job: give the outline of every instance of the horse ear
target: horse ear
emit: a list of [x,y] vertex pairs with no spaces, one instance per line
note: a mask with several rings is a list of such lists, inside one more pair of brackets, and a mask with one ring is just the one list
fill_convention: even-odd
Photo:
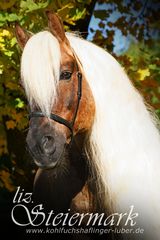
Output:
[[57,14],[50,11],[47,11],[46,14],[48,18],[48,25],[51,32],[58,40],[59,42],[63,42],[67,40],[67,39],[65,35],[64,27],[61,19]]
[[15,25],[15,32],[16,38],[18,43],[22,50],[24,48],[31,35],[29,34],[16,22]]

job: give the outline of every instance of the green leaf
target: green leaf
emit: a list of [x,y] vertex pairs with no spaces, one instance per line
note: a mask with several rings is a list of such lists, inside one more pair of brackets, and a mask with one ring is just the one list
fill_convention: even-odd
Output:
[[25,11],[26,13],[41,9],[43,9],[47,7],[49,5],[50,1],[48,0],[44,2],[35,3],[33,0],[27,0],[25,1],[21,1],[20,6],[22,11]]
[[62,8],[57,11],[61,18],[64,19],[67,15],[72,7],[73,8],[74,8],[74,4],[70,3],[66,5]]
[[20,98],[16,98],[15,101],[15,107],[18,108],[23,108],[24,106],[24,100],[23,102]]
[[155,95],[151,97],[153,98],[151,100],[153,104],[156,104],[160,102],[160,101]]
[[11,47],[15,46],[15,45],[17,42],[16,37],[13,37],[10,42]]
[[160,119],[160,109],[156,109],[155,112],[159,117]]
[[11,13],[10,15],[9,13],[7,17],[6,15],[6,20],[10,22],[19,21],[19,18],[17,14],[15,13]]
[[4,53],[6,56],[11,57],[14,53],[14,51],[6,50]]
[[5,24],[6,20],[6,14],[4,12],[0,12],[0,26],[3,26]]
[[150,64],[149,67],[149,69],[154,70],[155,70],[159,67],[155,64]]

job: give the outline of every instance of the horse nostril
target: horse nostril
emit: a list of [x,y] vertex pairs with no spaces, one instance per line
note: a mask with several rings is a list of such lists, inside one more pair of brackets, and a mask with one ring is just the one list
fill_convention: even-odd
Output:
[[54,153],[55,151],[56,145],[55,147],[55,142],[53,137],[49,135],[48,135],[46,136],[45,136],[42,138],[41,145],[44,152],[44,153],[49,154],[49,155]]

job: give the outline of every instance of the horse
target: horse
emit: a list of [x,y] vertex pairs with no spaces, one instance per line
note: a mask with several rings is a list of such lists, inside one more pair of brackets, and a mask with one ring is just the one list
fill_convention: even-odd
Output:
[[[107,51],[80,37],[70,33],[65,33],[62,21],[55,12],[47,11],[49,29],[32,35],[28,34],[20,25],[16,24],[16,34],[18,42],[23,51],[21,59],[21,79],[30,107],[29,131],[27,137],[27,144],[35,162],[39,169],[35,177],[34,190],[39,199],[45,203],[47,207],[57,209],[61,211],[70,208],[78,212],[103,212],[107,215],[113,213],[121,213],[125,216],[130,206],[138,213],[129,217],[132,224],[131,217],[135,218],[134,224],[122,226],[127,229],[133,228],[132,235],[122,234],[125,239],[159,239],[160,233],[160,225],[159,221],[160,213],[160,137],[157,118],[145,102],[142,96],[135,88],[122,67]],[[144,230],[143,234],[136,235],[136,231],[138,227]]]

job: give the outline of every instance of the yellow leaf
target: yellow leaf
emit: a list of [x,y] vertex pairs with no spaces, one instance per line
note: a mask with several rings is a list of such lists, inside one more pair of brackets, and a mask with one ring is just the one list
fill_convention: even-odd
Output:
[[8,30],[4,29],[1,34],[1,36],[2,36],[5,37],[3,36],[10,37],[11,36],[10,32]]
[[4,71],[3,65],[0,65],[0,74],[3,74],[3,69]]
[[5,48],[5,44],[0,42],[0,49],[1,51],[5,51],[6,49]]
[[23,117],[23,113],[19,112],[21,113],[17,113],[14,115],[14,119],[15,119],[17,123],[20,122]]
[[11,120],[10,120],[6,122],[6,125],[7,129],[14,129],[16,125],[15,121]]
[[3,10],[5,10],[9,8],[10,8],[15,4],[16,0],[6,0],[8,1],[4,0],[1,0],[0,4],[0,8]]
[[139,76],[139,80],[143,81],[147,76],[150,76],[150,72],[148,68],[144,69],[139,69],[138,72]]
[[18,84],[16,83],[10,82],[6,82],[5,86],[10,89],[13,90],[17,90],[18,86]]
[[3,37],[2,38],[2,33],[0,33],[0,43],[4,43],[5,41]]
[[8,171],[4,170],[1,170],[0,173],[0,178],[2,181],[6,189],[10,191],[11,192],[15,190],[15,188],[10,177],[11,177],[11,175]]

